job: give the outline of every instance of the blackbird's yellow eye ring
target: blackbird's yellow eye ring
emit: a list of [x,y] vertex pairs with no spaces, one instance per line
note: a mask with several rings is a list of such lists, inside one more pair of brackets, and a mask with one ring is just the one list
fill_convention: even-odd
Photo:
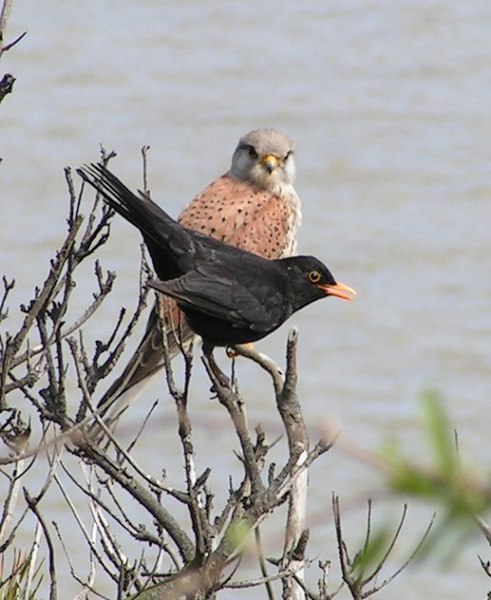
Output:
[[308,272],[308,278],[311,283],[316,284],[321,280],[321,274],[319,271],[315,270]]

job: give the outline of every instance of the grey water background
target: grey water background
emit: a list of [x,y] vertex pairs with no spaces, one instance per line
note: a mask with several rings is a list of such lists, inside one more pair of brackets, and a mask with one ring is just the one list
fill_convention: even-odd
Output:
[[[46,276],[49,258],[64,236],[68,197],[62,169],[98,158],[99,144],[118,152],[112,168],[134,187],[141,185],[140,146],[149,144],[149,184],[155,199],[175,216],[204,185],[226,170],[239,135],[256,126],[276,126],[297,141],[297,190],[303,201],[304,220],[298,250],[322,257],[339,279],[358,289],[357,302],[318,301],[258,346],[281,364],[289,326],[299,328],[299,390],[306,420],[315,437],[319,424],[341,429],[340,443],[311,470],[309,517],[312,533],[310,555],[333,560],[333,586],[337,571],[330,500],[333,490],[344,500],[348,542],[361,542],[366,496],[376,493],[375,518],[396,518],[405,499],[380,498],[380,475],[366,463],[353,459],[352,451],[378,450],[387,438],[398,440],[405,452],[422,462],[431,458],[421,426],[420,396],[425,389],[437,389],[457,431],[463,458],[483,470],[489,465],[489,397],[491,378],[491,148],[490,94],[491,84],[491,4],[484,0],[471,2],[305,1],[294,3],[183,2],[43,1],[14,2],[8,39],[28,30],[28,37],[1,59],[1,71],[16,75],[15,90],[0,107],[1,272],[18,280],[11,302],[12,323],[19,319],[16,308]],[[476,554],[489,558],[489,549],[477,535],[444,571],[435,561],[407,570],[376,598],[484,598],[490,586],[479,566]],[[200,467],[213,466],[212,482],[226,494],[228,472],[241,473],[232,451],[237,447],[222,409],[208,398],[208,383],[197,359],[193,386],[192,414]],[[162,398],[137,454],[149,468],[166,468],[178,484],[181,474],[176,443],[173,407],[160,380],[152,383],[121,425],[120,436],[128,439],[155,398]],[[138,289],[139,235],[115,218],[111,240],[100,254],[104,267],[118,271],[116,290],[85,334],[95,340],[109,330],[119,306],[134,306]],[[260,421],[272,439],[281,433],[267,377],[245,361],[239,361],[238,374],[252,426]],[[410,500],[408,522],[387,573],[405,559],[435,509]],[[71,531],[74,520],[59,497],[50,497],[42,509]],[[96,286],[89,268],[79,286],[74,316],[80,312]],[[75,534],[68,542],[78,565],[88,559]],[[272,553],[281,548],[281,538],[273,528],[265,535]],[[224,591],[222,598],[252,598],[263,592]],[[67,599],[78,591],[67,572],[62,581]]]

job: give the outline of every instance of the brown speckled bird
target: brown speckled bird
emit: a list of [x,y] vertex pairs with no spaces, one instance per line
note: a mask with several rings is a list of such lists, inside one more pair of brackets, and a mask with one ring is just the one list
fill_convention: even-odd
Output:
[[[184,226],[269,259],[288,257],[296,253],[297,241],[297,232],[301,222],[301,204],[293,186],[295,176],[294,143],[279,130],[268,128],[261,128],[249,132],[240,139],[232,157],[232,162],[229,171],[214,181],[192,200],[179,217],[179,222]],[[143,338],[121,375],[110,387],[99,403],[107,423],[111,425],[138,395],[146,382],[163,367],[163,346],[157,310],[162,314],[167,324],[167,343],[171,357],[179,353],[180,344],[175,332],[178,328],[181,342],[189,343],[193,335],[173,301],[166,299],[159,307],[154,306]]]

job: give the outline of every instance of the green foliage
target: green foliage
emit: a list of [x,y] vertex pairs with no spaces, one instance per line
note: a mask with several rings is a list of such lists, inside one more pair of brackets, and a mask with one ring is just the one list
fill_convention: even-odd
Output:
[[382,454],[389,471],[389,485],[392,490],[405,495],[409,495],[438,504],[442,508],[443,524],[430,536],[429,543],[434,542],[443,532],[448,536],[460,537],[476,529],[476,520],[491,507],[491,489],[486,477],[480,476],[461,460],[457,445],[457,438],[439,397],[435,392],[427,392],[423,398],[423,424],[429,450],[426,454],[431,457],[431,463],[427,465],[419,464],[404,455],[399,444],[393,442],[386,444]]
[[365,598],[375,593],[392,581],[413,559],[439,555],[442,550],[445,563],[461,545],[462,538],[477,530],[480,517],[491,507],[491,488],[486,477],[479,476],[462,461],[458,451],[457,438],[438,395],[428,391],[423,398],[422,421],[428,449],[417,453],[428,457],[428,464],[423,464],[413,458],[405,455],[400,444],[394,441],[385,442],[381,455],[381,464],[388,476],[388,485],[391,491],[416,498],[440,507],[438,527],[432,518],[419,542],[401,567],[379,583],[382,570],[393,550],[401,532],[406,518],[407,510],[405,506],[398,526],[392,531],[388,524],[374,528],[372,521],[372,505],[369,501],[365,539],[351,558],[342,534],[339,501],[336,497],[333,503],[343,577],[354,598]]
[[372,534],[363,547],[354,557],[351,566],[351,570],[355,579],[359,581],[365,580],[374,567],[377,566],[386,559],[387,551],[392,542],[389,526],[378,529]]
[[5,555],[2,556],[0,563],[0,600],[35,600],[38,591],[42,581],[41,567],[42,563],[35,565],[35,556],[32,549],[28,556],[25,556],[23,551],[14,551],[13,565],[9,572],[5,574]]

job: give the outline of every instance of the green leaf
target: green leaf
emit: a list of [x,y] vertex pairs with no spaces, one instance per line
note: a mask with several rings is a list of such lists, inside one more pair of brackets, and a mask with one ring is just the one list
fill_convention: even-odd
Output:
[[454,477],[459,470],[460,465],[456,448],[452,429],[442,405],[439,395],[434,391],[427,391],[423,398],[423,413],[427,434],[432,448],[436,465],[436,471],[443,477],[450,479]]

